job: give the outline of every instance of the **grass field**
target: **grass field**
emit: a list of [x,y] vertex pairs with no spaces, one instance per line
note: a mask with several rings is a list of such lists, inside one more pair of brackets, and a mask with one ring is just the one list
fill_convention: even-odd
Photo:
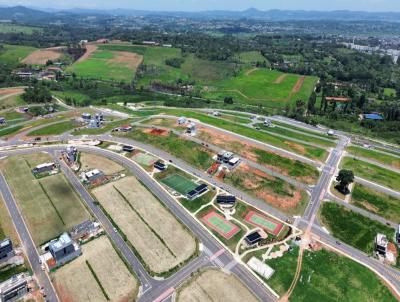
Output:
[[25,127],[21,125],[17,125],[17,126],[8,127],[3,129],[0,129],[0,137],[3,137],[8,136],[12,134],[16,133]]
[[[280,108],[297,99],[308,99],[318,79],[314,77],[305,77],[304,81],[301,85],[298,83],[302,76],[291,74],[286,74],[276,71],[265,69],[257,69],[255,70],[243,70],[239,76],[227,78],[220,81],[213,82],[209,88],[205,96],[210,98],[223,100],[224,96],[232,96],[236,102],[246,103],[256,105],[260,104],[267,107]],[[295,90],[296,84],[300,86]]]
[[136,299],[139,285],[117,253],[106,236],[102,236],[82,246],[82,256],[63,266],[54,273],[55,283],[55,287],[59,296],[62,301],[84,302],[89,300],[92,301],[132,301]]
[[105,123],[102,127],[98,128],[85,128],[74,131],[71,134],[78,136],[79,135],[97,135],[106,133],[110,131],[115,128],[119,127],[123,125],[132,124],[130,123],[134,120],[129,118],[129,119],[118,120]]
[[158,275],[167,274],[187,261],[196,252],[196,243],[194,239],[191,235],[159,201],[134,177],[127,177],[97,188],[92,191],[97,199],[133,247],[136,252],[143,261],[143,263],[151,273]]
[[243,283],[233,274],[227,274],[219,270],[213,269],[209,269],[198,274],[190,279],[177,290],[177,296],[176,300],[179,302],[194,302],[198,301],[207,302],[222,301],[231,302],[240,302],[244,301],[249,302],[254,302],[258,301]]
[[26,46],[12,45],[3,44],[4,50],[0,52],[0,61],[11,65],[18,65],[20,61],[21,61],[31,53],[37,49],[35,48]]
[[255,63],[260,62],[269,61],[258,51],[245,51],[247,52],[242,52],[235,55],[234,58],[238,60],[240,62],[244,64],[257,64]]
[[326,134],[322,134],[321,132],[309,130],[299,127],[285,123],[276,121],[273,121],[272,123],[279,126],[292,130],[294,130],[302,132],[305,134],[307,134],[315,136],[319,136],[319,137],[334,141],[337,139],[333,136],[330,136]]
[[18,236],[14,227],[13,221],[12,221],[7,208],[1,194],[0,195],[0,241],[6,238],[11,238],[11,239],[16,246],[18,244],[19,240]]
[[163,110],[168,114],[178,116],[185,116],[188,118],[193,118],[199,120],[204,123],[248,137],[286,150],[300,154],[312,159],[323,160],[327,157],[327,152],[323,149],[299,143],[274,136],[264,132],[261,132],[251,128],[224,120],[216,118],[203,114],[182,109],[174,109],[170,110]]
[[400,158],[395,156],[391,156],[387,154],[385,154],[364,148],[356,146],[350,146],[345,150],[347,151],[351,154],[358,157],[363,157],[383,164],[395,168],[400,169]]
[[35,179],[31,172],[31,168],[41,163],[52,161],[50,156],[43,153],[37,153],[29,155],[10,157],[5,159],[1,164],[7,181],[27,223],[33,237],[35,244],[38,245],[58,236],[63,232],[68,230],[77,224],[82,222],[90,217],[77,195],[63,175],[59,174],[43,178],[39,180]]
[[211,201],[214,197],[216,195],[215,191],[213,191],[209,190],[208,192],[199,197],[194,200],[190,200],[183,198],[180,199],[181,204],[188,210],[193,213],[200,209],[200,207],[211,202]]
[[395,232],[392,228],[357,213],[349,210],[342,206],[332,203],[324,203],[321,209],[320,214],[323,224],[330,230],[332,235],[342,241],[367,253],[372,253],[374,243],[374,239],[377,233],[381,233],[387,235],[388,239],[393,238]]
[[41,32],[43,31],[43,29],[38,27],[25,26],[19,25],[14,24],[0,23],[0,33],[18,33],[31,34],[36,31]]
[[150,144],[167,152],[183,160],[196,167],[201,169],[206,170],[210,167],[213,161],[211,152],[204,147],[194,142],[186,140],[180,137],[175,134],[171,133],[166,134],[166,136],[156,135],[151,134],[145,130],[136,129],[126,134],[117,134],[119,135],[126,136],[142,142]]
[[163,183],[172,189],[178,192],[183,195],[185,195],[189,192],[197,187],[199,185],[188,179],[185,177],[178,174],[173,174],[161,180],[162,184]]
[[11,95],[7,97],[0,94],[0,99],[1,97],[0,104],[0,109],[4,109],[11,108],[19,106],[22,106],[26,104],[25,100],[24,102],[20,95]]
[[143,60],[142,56],[132,52],[103,50],[97,50],[89,56],[89,58],[82,61],[79,61],[67,69],[70,72],[74,72],[79,76],[86,78],[97,79],[123,81],[128,82],[132,81],[137,68]]
[[359,207],[369,211],[383,217],[396,222],[400,216],[400,200],[394,197],[373,190],[360,184],[355,184],[352,190],[351,195],[351,203]]
[[394,96],[395,98],[396,94],[396,90],[392,88],[384,88],[384,95],[389,97]]
[[81,166],[80,170],[85,171],[93,169],[99,169],[104,173],[107,175],[110,175],[123,171],[125,168],[119,164],[116,163],[116,162],[102,156],[97,155],[89,153],[81,152],[80,155],[79,159]]
[[353,171],[355,175],[370,181],[390,188],[395,190],[399,190],[400,177],[400,173],[397,173],[394,171],[382,168],[378,166],[359,160],[347,157],[345,157],[341,163],[341,168],[348,169]]
[[27,136],[45,136],[56,135],[60,135],[66,132],[75,128],[74,122],[70,121],[65,121],[58,123],[54,124],[35,130],[28,133]]

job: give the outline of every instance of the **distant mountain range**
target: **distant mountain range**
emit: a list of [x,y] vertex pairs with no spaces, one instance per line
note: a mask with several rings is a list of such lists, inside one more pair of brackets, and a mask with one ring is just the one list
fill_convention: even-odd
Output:
[[400,12],[374,12],[352,11],[342,10],[344,11],[323,11],[283,10],[273,10],[263,11],[253,8],[242,11],[210,11],[188,12],[147,11],[143,10],[120,9],[104,10],[100,10],[76,8],[67,10],[45,9],[36,9],[19,6],[13,7],[0,7],[0,20],[12,20],[29,22],[60,17],[83,15],[101,15],[105,16],[109,15],[120,16],[157,16],[204,19],[254,19],[276,21],[303,20],[329,20],[352,21],[364,20],[373,21],[383,21],[400,22]]

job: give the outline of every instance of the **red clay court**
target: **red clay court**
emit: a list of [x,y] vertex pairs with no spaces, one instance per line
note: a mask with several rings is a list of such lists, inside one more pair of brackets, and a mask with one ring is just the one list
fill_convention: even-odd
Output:
[[249,223],[253,225],[261,228],[273,235],[277,236],[283,227],[283,224],[272,219],[266,216],[260,214],[254,211],[249,211],[245,217],[245,220]]
[[166,136],[168,133],[168,131],[163,129],[152,129],[150,132],[151,135],[160,136]]
[[239,227],[226,220],[226,219],[214,211],[212,211],[202,217],[202,221],[209,227],[228,240],[233,237],[233,236],[239,232]]

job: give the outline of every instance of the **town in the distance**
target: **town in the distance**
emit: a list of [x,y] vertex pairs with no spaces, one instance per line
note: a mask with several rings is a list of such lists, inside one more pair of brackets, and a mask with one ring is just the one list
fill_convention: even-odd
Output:
[[141,1],[122,10],[123,1],[92,3],[79,2],[46,4],[39,0],[18,2],[27,6],[13,6],[13,1],[0,1],[0,302],[87,302],[176,302],[307,302],[311,301],[388,302],[400,301],[400,25],[400,5],[391,0],[380,0],[382,7],[392,2],[392,11],[387,13],[364,7],[369,12],[353,11],[351,3],[333,10],[335,2],[321,5],[321,10],[309,9],[310,0],[297,1],[296,6],[304,10],[281,10],[256,0],[259,9],[239,10],[240,5],[223,0],[214,7],[204,3],[183,4],[182,9],[174,10],[176,0],[156,1],[158,9]]

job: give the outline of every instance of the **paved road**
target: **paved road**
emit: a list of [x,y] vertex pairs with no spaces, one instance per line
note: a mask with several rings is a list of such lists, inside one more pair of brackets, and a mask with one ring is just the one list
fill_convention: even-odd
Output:
[[41,264],[39,261],[39,255],[36,249],[36,247],[30,235],[29,231],[19,210],[17,206],[16,202],[4,177],[0,171],[0,189],[7,208],[10,214],[14,224],[17,232],[19,236],[26,255],[28,259],[35,276],[37,279],[39,284],[43,287],[45,292],[47,296],[46,300],[53,302],[59,301],[55,290],[53,286],[47,273],[42,270]]

